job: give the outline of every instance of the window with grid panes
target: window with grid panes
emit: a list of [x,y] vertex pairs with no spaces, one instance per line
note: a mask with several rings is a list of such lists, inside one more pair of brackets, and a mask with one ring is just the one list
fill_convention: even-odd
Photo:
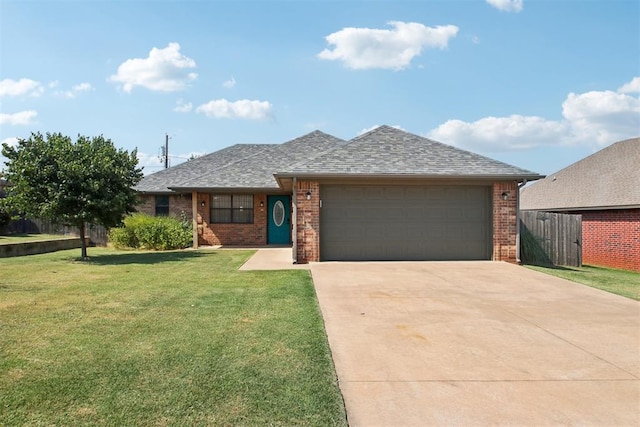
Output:
[[155,215],[158,216],[168,216],[169,214],[169,196],[156,196],[155,199]]
[[253,195],[221,194],[212,194],[211,201],[210,223],[244,223],[248,224],[253,223]]

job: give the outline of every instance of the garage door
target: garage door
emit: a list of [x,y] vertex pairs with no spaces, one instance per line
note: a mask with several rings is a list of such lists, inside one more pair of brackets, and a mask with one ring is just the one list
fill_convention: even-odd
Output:
[[480,186],[384,186],[322,185],[321,192],[320,228],[321,232],[320,247],[322,260],[482,260],[491,258],[491,210],[490,187]]

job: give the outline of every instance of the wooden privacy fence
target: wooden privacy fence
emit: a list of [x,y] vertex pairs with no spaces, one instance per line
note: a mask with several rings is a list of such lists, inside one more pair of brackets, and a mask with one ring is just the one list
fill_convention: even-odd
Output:
[[552,213],[539,211],[520,211],[520,259],[525,264],[553,266],[582,266],[582,215]]
[[[10,222],[7,228],[10,233],[34,233],[79,236],[79,230],[75,227],[71,227],[52,223],[49,219],[34,219],[22,218]],[[89,237],[91,244],[98,246],[106,246],[108,241],[108,231],[102,226],[94,225],[87,223],[85,229],[86,237]]]

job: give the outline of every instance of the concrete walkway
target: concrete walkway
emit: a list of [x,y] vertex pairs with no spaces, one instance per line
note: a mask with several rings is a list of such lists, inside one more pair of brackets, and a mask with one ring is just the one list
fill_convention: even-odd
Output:
[[277,270],[300,269],[308,269],[310,268],[309,264],[293,264],[292,250],[291,247],[267,247],[263,248],[258,248],[256,253],[244,264],[238,270]]
[[351,426],[503,425],[534,426],[557,425],[640,426],[640,303],[635,301],[509,264],[489,262],[407,262],[403,263],[315,263],[311,269]]

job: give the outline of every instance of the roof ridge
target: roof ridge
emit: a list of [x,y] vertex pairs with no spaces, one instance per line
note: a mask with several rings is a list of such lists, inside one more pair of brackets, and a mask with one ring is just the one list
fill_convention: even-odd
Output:
[[[327,133],[317,130],[306,135],[318,133],[322,134],[322,135],[330,137],[335,140],[336,144],[335,145],[313,155],[311,155],[304,160],[293,164],[289,165],[289,168],[292,169],[301,166],[338,148],[346,145],[350,142]],[[274,171],[274,174],[276,174],[280,171]]]
[[431,144],[435,144],[448,150],[452,150],[476,157],[480,157],[495,163],[511,167],[515,167],[525,172],[536,174],[535,172],[509,164],[505,162],[480,154],[473,152],[469,150],[445,143],[420,135],[409,132],[403,129],[392,126],[386,125],[381,125],[365,133],[352,138],[349,143],[354,142],[379,131],[391,132],[397,134],[402,134],[408,137],[416,138],[422,141],[426,141]]
[[593,158],[605,155],[613,150],[613,148],[619,149],[621,145],[626,145],[626,143],[640,142],[640,137],[635,137],[615,142],[585,157],[557,171],[549,175],[556,175],[566,170],[573,169],[574,167],[578,167],[588,161],[594,160]]

